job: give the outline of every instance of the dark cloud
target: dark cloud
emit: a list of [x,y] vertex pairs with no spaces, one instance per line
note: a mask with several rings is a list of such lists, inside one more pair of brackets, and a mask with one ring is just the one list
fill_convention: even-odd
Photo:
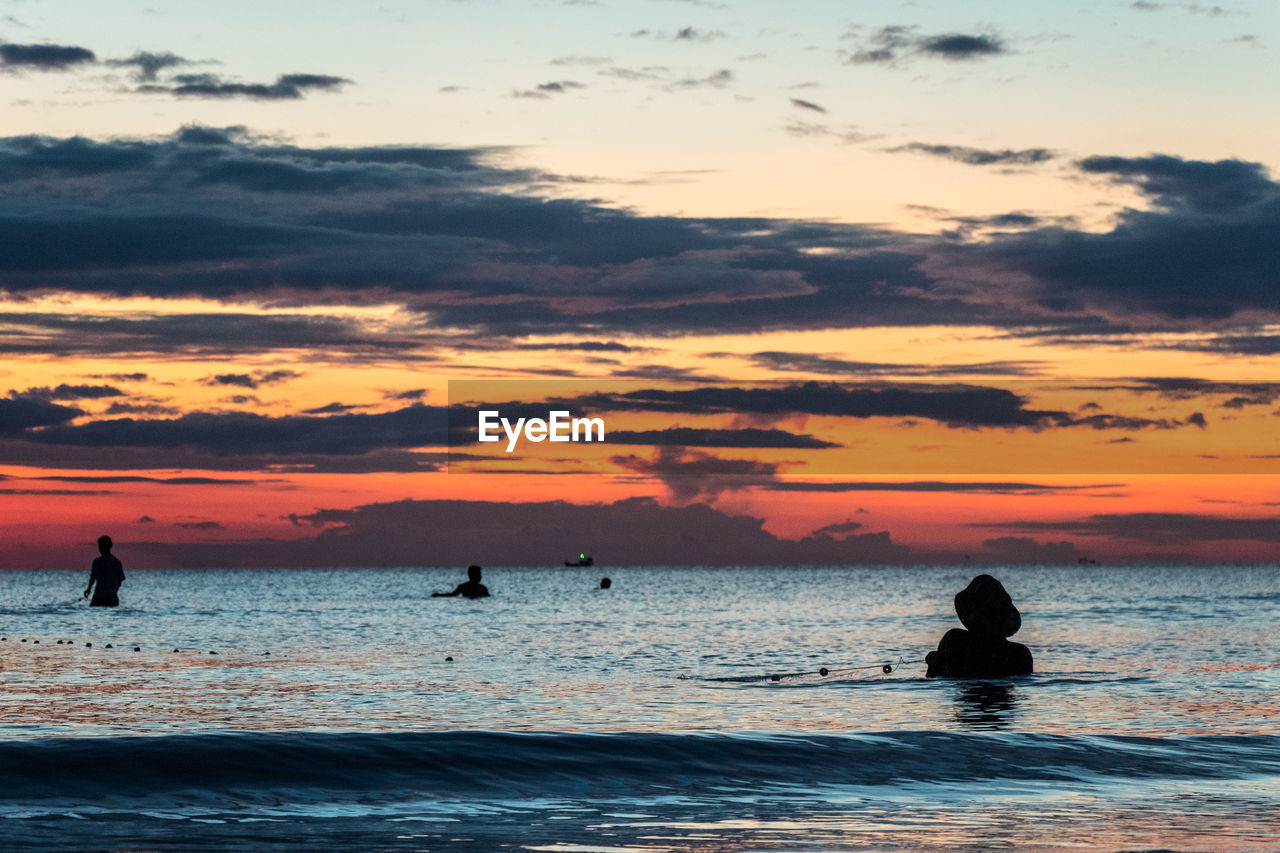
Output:
[[352,404],[345,404],[338,402],[332,402],[322,406],[302,410],[302,414],[336,414],[359,410],[368,406]]
[[1280,354],[1280,335],[1266,334],[1241,335],[1230,334],[1151,345],[1155,348],[1197,352],[1263,356]]
[[104,412],[107,416],[134,414],[155,415],[176,415],[179,411],[176,407],[153,403],[140,403],[112,402]]
[[1015,521],[973,526],[1032,532],[1059,532],[1077,535],[1139,541],[1155,545],[1185,545],[1209,541],[1253,541],[1280,543],[1280,517],[1227,517],[1185,513],[1117,513],[1091,515],[1080,519],[1061,521]]
[[773,480],[781,466],[777,463],[769,463],[751,459],[725,458],[679,446],[658,445],[651,456],[647,458],[635,455],[619,455],[611,457],[611,462],[619,467],[645,477],[662,481],[674,502],[685,504],[695,501],[710,501],[726,491],[737,491]]
[[635,431],[627,430],[613,430],[608,433],[607,440],[610,444],[697,447],[750,448],[783,448],[816,449],[837,447],[841,445],[816,438],[811,435],[793,433],[778,429],[745,428],[741,429],[703,429],[677,427],[664,429]]
[[538,189],[562,178],[492,165],[497,150],[414,147],[307,148],[258,138],[241,128],[189,128],[165,139],[103,141],[25,137],[0,139],[0,276],[13,294],[70,287],[94,293],[246,299],[285,305],[392,300],[406,307],[407,326],[397,331],[343,317],[189,315],[119,318],[8,314],[1,318],[0,353],[238,352],[311,345],[357,357],[407,359],[440,342],[426,332],[462,329],[495,336],[559,335],[595,338],[612,334],[753,333],[767,330],[927,325],[996,325],[1022,336],[1111,335],[1152,326],[1249,316],[1256,329],[1259,312],[1280,313],[1280,297],[1272,286],[1279,256],[1280,191],[1256,163],[1204,169],[1176,158],[1089,158],[1085,174],[1126,183],[1151,200],[1151,209],[1124,211],[1113,229],[1097,232],[1017,214],[960,228],[1013,228],[970,243],[870,226],[765,219],[648,216],[579,199],[543,197]]
[[107,60],[106,64],[115,67],[133,68],[134,79],[140,82],[151,82],[156,80],[160,72],[173,68],[191,65],[196,63],[170,52],[160,52],[138,51],[128,58]]
[[1207,422],[1202,414],[1197,412],[1188,416],[1186,420],[1180,420],[1173,418],[1149,418],[1103,414],[1085,416],[1072,419],[1072,425],[1089,427],[1096,430],[1115,429],[1135,431],[1147,429],[1167,430],[1187,426],[1195,426],[1201,429],[1207,428]]
[[725,385],[684,388],[653,388],[583,394],[556,402],[573,408],[576,414],[585,412],[634,411],[658,412],[670,415],[725,415],[776,418],[798,415],[866,419],[871,417],[932,420],[952,428],[992,428],[1041,430],[1059,428],[1115,429],[1119,430],[1174,429],[1188,426],[1207,427],[1203,416],[1195,412],[1184,420],[1173,418],[1149,418],[1103,413],[1080,416],[1063,411],[1030,409],[1028,399],[1006,388],[962,383],[910,383],[872,382],[861,384],[810,381],[782,386],[740,387]]
[[686,26],[677,31],[672,38],[676,41],[696,41],[705,42],[720,39],[725,37],[725,33],[721,31],[711,31],[699,30],[691,26]]
[[[231,435],[225,435],[220,442],[214,438],[196,445],[111,447],[109,454],[91,444],[43,443],[6,437],[0,425],[0,463],[27,466],[36,465],[48,469],[92,470],[117,470],[174,469],[243,472],[269,471],[278,475],[387,473],[417,473],[442,471],[446,460],[446,453],[387,449],[350,453],[295,453],[292,446],[278,449],[252,435],[239,447]],[[0,424],[3,420],[3,408],[0,404]],[[75,436],[64,436],[64,440],[75,440]]]
[[[379,450],[445,445],[446,414],[439,408],[413,406],[390,412],[371,414],[342,414],[325,417],[294,415],[275,417],[243,412],[223,413],[192,412],[173,419],[138,420],[131,418],[92,421],[78,426],[48,425],[37,431],[28,431],[24,438],[37,444],[103,448],[145,448],[157,450],[190,449],[216,455],[272,454],[282,456],[354,456]],[[10,421],[6,434],[13,434],[39,424],[25,422],[20,413],[5,419],[3,404],[30,401],[0,401],[0,423]],[[56,412],[30,414],[25,421],[44,419],[50,424],[63,424],[75,416]]]
[[1230,160],[1211,162],[1154,156],[1141,158],[1095,157],[1080,162],[1082,171],[1132,186],[1152,201],[1153,209],[1124,211],[1113,230],[1097,233],[1060,228],[1044,228],[1006,236],[969,251],[983,260],[987,275],[1013,271],[1029,284],[1023,295],[1048,310],[1081,314],[1096,311],[1130,322],[1226,320],[1250,310],[1280,312],[1280,292],[1273,286],[1280,259],[1280,188],[1260,164]]
[[[394,357],[405,359],[428,357],[411,352],[431,342],[414,329],[393,330],[370,328],[355,318],[343,317],[240,313],[160,314],[140,317],[0,312],[0,353],[17,354],[27,353],[116,356],[143,353],[226,356],[235,353],[249,353],[291,349],[320,349],[352,359]],[[147,380],[146,374],[113,374],[98,377],[122,382]]]
[[723,88],[733,83],[735,79],[733,72],[727,69],[721,69],[710,74],[705,77],[686,77],[673,81],[668,85],[667,89],[691,89],[708,87],[715,88]]
[[695,369],[661,364],[643,364],[618,369],[611,372],[612,377],[623,379],[638,379],[654,381],[678,382],[695,381],[717,382],[724,381],[723,377],[711,376]]
[[922,34],[917,26],[890,25],[866,35],[856,28],[848,37],[855,42],[855,47],[846,53],[846,61],[852,64],[898,64],[917,57],[938,58],[951,61],[967,61],[1005,54],[1009,51],[1003,40],[995,34],[970,34],[960,33]]
[[532,343],[506,345],[502,347],[524,351],[566,351],[626,353],[647,351],[648,348],[628,345],[613,341],[578,341],[576,342]]
[[1005,361],[947,364],[919,363],[921,364],[866,362],[829,357],[815,354],[773,351],[761,351],[748,356],[756,366],[776,371],[849,376],[872,376],[883,375],[928,377],[989,375],[994,376],[1030,376],[1040,373],[1040,361]]
[[537,86],[537,91],[557,94],[564,93],[571,90],[586,88],[585,84],[579,82],[568,80],[545,82]]
[[914,153],[925,154],[951,160],[969,165],[1032,165],[1052,160],[1057,156],[1055,152],[1042,148],[1022,149],[1018,150],[1008,149],[992,150],[957,145],[929,144],[918,142],[912,142],[887,149],[890,153]]
[[826,108],[807,100],[791,97],[790,101],[793,106],[797,108],[816,112],[824,114],[827,113]]
[[27,69],[41,71],[63,71],[78,66],[95,62],[96,58],[92,51],[82,47],[45,44],[21,44],[5,43],[0,45],[0,68],[18,70]]
[[64,400],[99,399],[124,396],[124,392],[112,386],[102,385],[78,385],[60,384],[55,387],[32,387],[19,392],[11,390],[10,395],[45,400]]
[[860,418],[879,417],[901,418],[908,417],[925,418],[956,427],[1011,427],[1038,428],[1072,424],[1072,417],[1064,412],[1027,409],[1025,399],[1006,389],[968,385],[894,385],[889,383],[848,386],[835,383],[809,382],[779,387],[706,387],[687,389],[641,389],[578,399],[582,405],[597,404],[600,408],[625,409],[685,414],[809,415]]
[[[687,220],[670,217],[643,217],[578,201],[506,196],[485,190],[527,182],[529,174],[485,167],[485,152],[430,149],[312,149],[260,144],[238,129],[187,128],[169,141],[103,142],[33,138],[0,141],[0,175],[11,179],[12,209],[0,204],[0,254],[8,287],[20,290],[71,279],[82,289],[125,293],[230,295],[246,292],[364,288],[371,281],[409,295],[441,324],[490,324],[502,331],[563,329],[574,333],[587,324],[668,329],[687,316],[697,325],[756,327],[761,316],[780,316],[786,325],[788,309],[744,303],[810,294],[827,317],[836,304],[851,305],[849,292],[819,296],[798,265],[844,289],[873,290],[872,281],[898,278],[886,265],[909,269],[918,259],[904,254],[861,255],[851,262],[809,258],[799,251],[810,240],[865,249],[879,240],[872,232],[753,220]],[[188,324],[194,346],[214,330],[233,347],[238,320],[192,317],[118,321],[121,334],[177,336],[180,323]],[[92,176],[98,185],[96,204],[68,208],[65,198],[39,200],[50,186]],[[282,333],[240,334],[241,341],[275,342],[306,338],[305,318],[271,318]],[[338,321],[313,323],[315,335],[355,336],[358,331]],[[499,302],[430,298],[436,292],[471,291]],[[585,315],[571,303],[588,289],[596,294],[596,309]],[[351,209],[342,192],[378,191]],[[92,350],[105,335],[89,335],[67,345]],[[44,317],[43,324],[67,324],[67,341],[79,318]],[[856,312],[871,319],[877,306],[864,302]],[[796,305],[799,314],[816,315],[812,308]]]
[[328,92],[340,92],[344,86],[354,83],[349,79],[332,75],[299,73],[280,75],[275,82],[268,84],[231,82],[216,74],[179,74],[162,84],[152,83],[139,86],[137,92],[152,94],[168,94],[181,98],[225,99],[242,98],[253,100],[296,100],[313,91]]
[[951,60],[967,60],[986,56],[1002,54],[1007,52],[1002,40],[992,35],[973,35],[953,33],[926,37],[919,41],[918,48],[923,53]]
[[75,476],[59,475],[47,475],[38,477],[26,478],[34,480],[79,483],[151,483],[167,485],[200,486],[223,485],[252,485],[259,481],[249,479],[238,479],[232,480],[197,476],[162,478],[143,476],[102,476],[80,475]]
[[383,393],[383,398],[390,400],[419,400],[427,393],[426,389],[410,389],[401,391],[388,391]]
[[0,436],[15,436],[34,428],[48,427],[65,424],[85,414],[82,410],[54,403],[37,398],[19,397],[0,398]]
[[1089,491],[1116,488],[1121,484],[1112,483],[1081,485],[1054,485],[1019,482],[975,482],[929,481],[876,482],[825,480],[821,481],[777,480],[757,485],[761,490],[777,492],[821,492],[835,493],[858,492],[921,492],[994,494],[1017,495],[1055,494],[1063,492]]
[[1,488],[0,494],[7,495],[56,495],[60,496],[79,495],[111,495],[117,493],[110,490],[85,490],[63,489],[23,489]]
[[269,370],[257,370],[250,374],[239,374],[231,373],[214,375],[201,380],[201,384],[212,387],[225,386],[241,387],[255,389],[265,385],[278,384],[298,378],[303,375],[295,371],[285,369]]
[[1261,164],[1235,160],[1207,161],[1190,161],[1165,155],[1136,158],[1095,156],[1083,159],[1077,164],[1082,172],[1110,177],[1114,182],[1134,185],[1157,206],[1195,213],[1218,214],[1245,209],[1257,204],[1276,201],[1277,187]]
[[[1241,408],[1245,405],[1268,405],[1280,398],[1280,383],[1218,380],[1181,377],[1158,377],[1136,379],[1114,384],[1075,386],[1081,390],[1119,390],[1141,394],[1155,394],[1167,399],[1185,401],[1220,396],[1229,398],[1220,404],[1225,408]],[[1203,421],[1203,416],[1197,413],[1188,418],[1189,422],[1198,423]]]
[[195,530],[218,530],[223,529],[223,525],[216,521],[199,521],[197,522],[176,522],[174,526],[181,528]]
[[318,529],[314,537],[274,542],[174,544],[130,542],[130,553],[146,553],[153,564],[171,566],[336,567],[354,565],[423,566],[423,541],[433,543],[425,557],[431,565],[450,566],[478,563],[486,567],[486,580],[498,584],[501,573],[489,567],[558,565],[570,553],[608,554],[611,565],[843,565],[909,562],[912,552],[883,532],[850,535],[850,530],[818,532],[797,540],[782,539],[765,530],[762,518],[729,515],[701,504],[672,508],[647,498],[633,498],[610,503],[578,505],[560,501],[520,503],[449,500],[410,500],[366,505],[352,509],[327,509],[295,517],[299,525]]
[[995,562],[1010,564],[1051,565],[1078,563],[1082,554],[1073,543],[1065,541],[1041,543],[1033,538],[1007,536],[984,540],[982,544],[990,559]]

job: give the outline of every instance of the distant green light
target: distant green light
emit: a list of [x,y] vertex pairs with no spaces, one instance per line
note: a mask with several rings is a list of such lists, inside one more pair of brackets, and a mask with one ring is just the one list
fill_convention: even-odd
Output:
[[585,553],[580,553],[580,559],[585,559]]

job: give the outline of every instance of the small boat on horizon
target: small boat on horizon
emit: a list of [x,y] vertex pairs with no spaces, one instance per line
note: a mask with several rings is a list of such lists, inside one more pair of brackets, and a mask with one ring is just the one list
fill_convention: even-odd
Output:
[[580,553],[579,558],[575,561],[566,560],[563,564],[567,567],[589,567],[594,565],[594,561],[592,557],[585,555],[585,553]]

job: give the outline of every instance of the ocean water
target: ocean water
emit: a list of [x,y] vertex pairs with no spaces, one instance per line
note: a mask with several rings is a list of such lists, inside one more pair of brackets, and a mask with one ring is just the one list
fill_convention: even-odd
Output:
[[[0,572],[0,848],[18,850],[440,850],[639,851],[822,850],[1280,850],[1280,567],[991,568],[1015,597],[1038,670],[1030,677],[964,683],[924,678],[923,656],[956,621],[950,599],[978,570],[970,568],[485,569],[488,600],[430,599],[463,579],[461,570],[361,570],[130,571],[119,609],[90,609],[77,598],[88,572]],[[604,573],[615,581],[609,592],[594,589]]]

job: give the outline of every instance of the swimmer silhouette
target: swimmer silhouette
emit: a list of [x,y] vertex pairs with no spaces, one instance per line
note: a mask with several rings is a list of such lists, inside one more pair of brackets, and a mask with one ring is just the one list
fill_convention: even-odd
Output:
[[481,568],[477,565],[470,565],[467,571],[469,580],[458,585],[452,592],[444,593],[437,592],[432,594],[432,597],[445,597],[460,596],[471,599],[487,597],[491,594],[484,585],[480,583],[481,577]]
[[[88,584],[82,597],[88,598],[93,593],[90,606],[104,606],[113,607],[118,605],[118,589],[126,578],[120,560],[111,554],[112,541],[109,536],[103,535],[96,541],[101,555],[93,560]],[[94,590],[95,582],[97,586]]]
[[955,609],[965,629],[950,629],[941,639],[937,649],[926,656],[927,677],[992,678],[1028,674],[1033,671],[1033,657],[1027,646],[1007,640],[1021,627],[1021,617],[1010,596],[998,580],[984,573],[974,578],[967,587],[955,596]]
[[599,589],[603,590],[607,590],[611,588],[611,579],[607,577],[604,577],[600,580]]

